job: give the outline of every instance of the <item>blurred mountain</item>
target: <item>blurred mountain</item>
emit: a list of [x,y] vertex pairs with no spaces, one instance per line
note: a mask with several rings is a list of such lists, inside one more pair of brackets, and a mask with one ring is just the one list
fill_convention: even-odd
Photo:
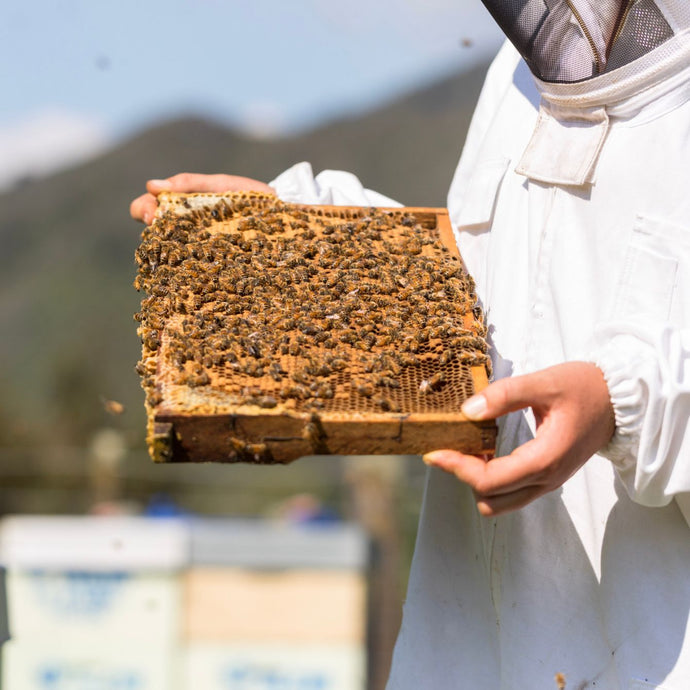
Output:
[[[255,141],[214,123],[191,117],[169,122],[143,132],[96,159],[46,178],[26,181],[20,186],[0,195],[0,363],[0,446],[24,445],[83,446],[96,428],[115,424],[143,443],[144,425],[143,397],[134,369],[140,350],[132,316],[141,299],[131,286],[135,273],[133,257],[141,228],[128,217],[129,201],[141,193],[145,179],[165,177],[180,171],[232,172],[267,181],[297,161],[310,160],[316,171],[325,168],[346,169],[358,175],[364,184],[411,206],[442,205],[464,138],[486,67],[451,77],[372,112],[322,127],[289,139]],[[125,405],[125,413],[116,418],[108,417],[104,400],[115,400]]]

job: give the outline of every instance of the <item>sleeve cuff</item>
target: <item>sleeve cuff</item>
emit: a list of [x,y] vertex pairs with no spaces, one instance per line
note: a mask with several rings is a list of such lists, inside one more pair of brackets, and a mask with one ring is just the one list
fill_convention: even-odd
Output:
[[588,359],[600,368],[608,387],[615,418],[615,432],[608,445],[598,452],[607,458],[621,470],[631,469],[635,465],[640,443],[644,415],[648,405],[649,393],[645,380],[654,359],[645,347],[640,352],[639,341],[629,336],[619,336],[609,340],[595,351]]

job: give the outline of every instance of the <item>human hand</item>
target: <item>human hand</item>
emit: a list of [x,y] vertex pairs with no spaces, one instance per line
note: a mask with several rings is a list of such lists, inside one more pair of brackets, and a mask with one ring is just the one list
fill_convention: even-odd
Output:
[[275,190],[265,183],[250,178],[221,174],[207,174],[181,173],[165,179],[159,180],[149,180],[146,184],[147,193],[140,196],[133,201],[130,206],[130,213],[133,218],[148,224],[152,223],[157,207],[157,196],[161,193],[167,191],[182,193],[209,192],[214,193],[221,193],[235,191],[255,191],[275,194]]
[[475,494],[479,511],[486,516],[493,516],[520,508],[542,495],[559,487],[581,467],[590,457],[609,442],[616,427],[608,389],[600,369],[593,364],[584,362],[568,362],[526,375],[498,380],[464,403],[462,411],[470,419],[477,421],[499,417],[509,412],[531,407],[535,416],[537,427],[535,438],[520,446],[507,456],[490,459],[464,454],[451,450],[438,450],[424,456],[425,463],[443,469],[470,485]]

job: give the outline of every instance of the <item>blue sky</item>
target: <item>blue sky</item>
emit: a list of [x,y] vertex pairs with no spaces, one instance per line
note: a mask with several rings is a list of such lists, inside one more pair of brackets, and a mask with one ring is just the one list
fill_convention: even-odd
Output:
[[402,92],[485,58],[499,46],[500,34],[479,0],[292,0],[118,0],[25,0],[0,6],[0,80],[4,96],[0,101],[0,188],[22,173],[47,171],[69,161],[90,155],[140,128],[180,114],[199,113],[239,127],[260,137],[303,129],[331,118],[362,110]]

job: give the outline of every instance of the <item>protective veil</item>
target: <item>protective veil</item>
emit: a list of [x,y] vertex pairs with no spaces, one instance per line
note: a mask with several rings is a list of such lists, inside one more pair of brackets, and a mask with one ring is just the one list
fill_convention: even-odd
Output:
[[[499,519],[480,518],[471,490],[440,470],[429,471],[402,624],[388,690],[412,690],[446,688],[494,690],[554,690],[556,673],[565,675],[567,688],[619,690],[687,690],[690,677],[690,529],[684,515],[690,517],[690,98],[690,2],[641,0],[621,5],[610,0],[559,2],[552,0],[486,0],[521,54],[507,42],[490,68],[447,199],[460,250],[475,281],[489,321],[495,377],[521,375],[565,361],[592,360],[604,371],[616,417],[615,438],[560,488]],[[330,171],[313,178],[309,166],[301,163],[272,182],[283,199],[316,203],[382,203],[352,176]],[[535,421],[529,410],[500,419],[496,462],[535,435]]]
[[544,81],[557,82],[574,82],[589,79],[628,64],[673,37],[675,30],[685,28],[677,14],[687,13],[681,9],[683,2],[669,3],[669,19],[665,17],[664,8],[652,0],[482,0],[488,9],[529,66],[534,75]]

